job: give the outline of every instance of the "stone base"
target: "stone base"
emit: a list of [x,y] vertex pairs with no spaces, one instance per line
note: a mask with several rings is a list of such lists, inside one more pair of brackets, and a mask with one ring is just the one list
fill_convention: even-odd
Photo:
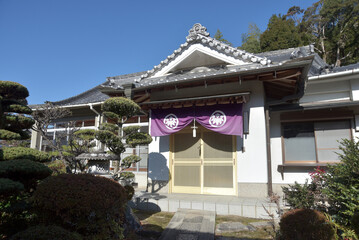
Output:
[[[238,196],[240,197],[253,198],[264,198],[268,197],[268,184],[264,183],[238,183]],[[283,195],[282,186],[288,186],[288,184],[272,184],[272,188],[273,192],[274,193],[278,194],[283,199]]]
[[169,186],[168,185],[169,182],[168,181],[156,180],[149,180],[147,184],[147,188],[146,188],[149,193],[165,193],[167,194],[169,190],[168,189]]

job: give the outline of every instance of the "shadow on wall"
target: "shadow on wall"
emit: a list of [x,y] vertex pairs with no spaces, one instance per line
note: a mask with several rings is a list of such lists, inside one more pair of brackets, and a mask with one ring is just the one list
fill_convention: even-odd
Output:
[[148,166],[148,179],[147,187],[146,191],[154,193],[157,192],[168,184],[169,180],[169,169],[167,165],[167,159],[160,153],[155,153],[153,152],[149,154],[148,159],[149,157]]

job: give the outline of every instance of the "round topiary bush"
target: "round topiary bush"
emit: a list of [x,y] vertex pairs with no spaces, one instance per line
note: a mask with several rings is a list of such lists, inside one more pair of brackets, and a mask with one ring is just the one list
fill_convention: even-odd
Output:
[[113,98],[108,99],[103,103],[102,107],[102,111],[108,113],[108,117],[110,118],[114,118],[118,117],[120,118],[125,117],[129,118],[139,113],[141,109],[140,108],[135,102],[127,98],[121,97],[111,97]]
[[125,190],[121,185],[114,181],[103,177],[98,177],[88,174],[81,174],[77,175],[71,174],[61,174],[61,175],[49,177],[39,184],[33,196],[33,206],[38,215],[41,222],[59,225],[70,231],[75,231],[79,233],[87,239],[121,239],[122,235],[121,225],[123,224],[124,208],[127,201],[127,195]]
[[80,240],[83,238],[78,233],[74,233],[66,230],[58,226],[44,226],[41,225],[37,226],[31,227],[23,231],[19,232],[11,237],[11,240],[64,240]]
[[335,239],[335,233],[333,228],[324,215],[324,214],[318,211],[309,209],[295,209],[290,211],[289,211],[282,216],[279,224],[280,228],[281,239],[286,240],[330,240]]

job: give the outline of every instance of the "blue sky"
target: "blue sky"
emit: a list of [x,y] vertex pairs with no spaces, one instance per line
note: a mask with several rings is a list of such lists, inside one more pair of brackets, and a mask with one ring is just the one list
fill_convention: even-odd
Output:
[[248,24],[254,22],[263,32],[266,28],[268,21],[272,14],[277,13],[285,14],[289,8],[295,4],[305,9],[316,1],[310,0],[295,1],[291,0],[258,0],[250,1],[238,0],[216,1],[209,0],[205,1],[186,0],[176,1],[153,1],[146,0],[140,1],[102,0],[0,0],[0,80],[5,80],[19,82],[28,88],[30,93],[28,100],[29,104],[37,104],[46,101],[58,101],[76,95],[104,82],[106,77],[148,70],[168,56],[184,42],[190,28],[198,22],[206,27],[212,37],[219,28],[222,32],[224,37],[236,46],[241,45],[241,34],[247,32]]

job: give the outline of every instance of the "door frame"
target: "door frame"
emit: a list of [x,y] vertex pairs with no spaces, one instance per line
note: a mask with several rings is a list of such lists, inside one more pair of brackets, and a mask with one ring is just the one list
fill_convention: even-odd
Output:
[[[203,134],[202,136],[203,131],[210,132],[212,131],[200,126],[197,129],[197,135],[200,134],[201,148],[201,180],[200,193],[198,192],[197,187],[183,187],[182,190],[180,186],[175,188],[180,189],[180,193],[196,194],[203,194],[224,195],[237,196],[238,194],[237,174],[238,170],[237,164],[237,137],[239,136],[232,135],[232,139],[233,169],[233,186],[234,186],[231,190],[227,190],[224,188],[203,188],[203,171],[204,167],[203,157],[204,149],[203,138]],[[169,184],[168,193],[173,193],[174,183],[173,177],[174,171],[174,134],[181,134],[178,132],[170,135],[169,160]],[[183,133],[191,133],[193,130],[187,127],[179,132]]]

